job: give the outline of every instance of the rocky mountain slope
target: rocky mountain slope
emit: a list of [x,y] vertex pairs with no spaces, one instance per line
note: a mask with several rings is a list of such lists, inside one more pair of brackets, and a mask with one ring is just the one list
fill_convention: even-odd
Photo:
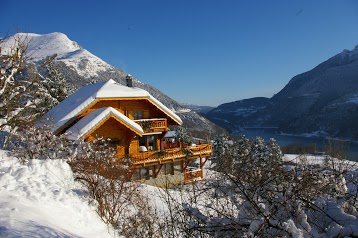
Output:
[[[126,86],[126,77],[128,73],[114,67],[81,47],[75,42],[69,39],[65,34],[57,32],[43,35],[30,33],[19,33],[15,35],[4,39],[1,45],[2,54],[6,54],[15,43],[17,38],[27,43],[27,59],[39,66],[42,64],[44,58],[50,56],[54,56],[56,66],[68,81],[76,88],[94,82],[112,79]],[[217,131],[223,130],[213,123],[199,115],[196,112],[184,107],[154,87],[144,83],[134,78],[133,82],[133,86],[145,89],[169,108],[176,112],[184,122],[183,126],[188,128],[194,136],[209,136]]]
[[224,104],[214,109],[206,114],[206,117],[233,132],[238,130],[242,127],[277,127],[279,132],[289,133],[294,134],[313,133],[320,136],[326,136],[358,140],[358,128],[356,125],[358,121],[358,45],[352,51],[346,50],[332,57],[309,71],[293,77],[283,89],[271,98],[256,98],[243,100]]
[[182,106],[198,113],[202,113],[204,114],[210,111],[216,107],[208,106],[204,106],[192,104],[185,103],[181,103]]

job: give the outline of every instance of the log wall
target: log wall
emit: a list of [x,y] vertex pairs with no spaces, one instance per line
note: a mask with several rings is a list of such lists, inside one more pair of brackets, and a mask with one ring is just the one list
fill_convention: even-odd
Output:
[[115,118],[110,118],[102,124],[87,137],[86,138],[87,141],[91,141],[95,139],[100,137],[113,139],[112,140],[113,144],[115,144],[117,148],[117,155],[118,157],[122,157],[129,153],[129,145],[130,145],[135,134],[126,127],[118,122]]

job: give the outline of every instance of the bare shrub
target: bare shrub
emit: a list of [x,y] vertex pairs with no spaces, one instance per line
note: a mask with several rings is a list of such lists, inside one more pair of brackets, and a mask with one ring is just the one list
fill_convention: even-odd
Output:
[[140,184],[136,182],[131,181],[132,173],[130,169],[130,161],[127,157],[119,159],[115,157],[116,150],[110,146],[110,141],[105,139],[99,138],[89,143],[83,142],[78,145],[76,154],[69,162],[75,174],[77,180],[83,184],[88,190],[90,195],[97,202],[97,212],[101,218],[106,224],[110,225],[121,235],[128,237],[155,237],[158,232],[155,223],[156,211],[150,207],[140,192]]
[[132,173],[130,166],[130,159],[127,157],[119,159],[115,157],[116,151],[112,146],[111,140],[99,138],[91,142],[69,141],[66,137],[66,135],[54,136],[50,127],[46,126],[37,127],[35,126],[27,126],[18,131],[16,144],[13,151],[14,154],[23,164],[32,159],[66,159],[70,165],[74,173],[76,180],[83,184],[87,190],[89,195],[97,205],[97,213],[105,223],[114,228],[115,232],[126,237],[153,237],[158,236],[158,226],[156,222],[156,211],[148,205],[148,200],[141,194],[139,183],[131,181]]

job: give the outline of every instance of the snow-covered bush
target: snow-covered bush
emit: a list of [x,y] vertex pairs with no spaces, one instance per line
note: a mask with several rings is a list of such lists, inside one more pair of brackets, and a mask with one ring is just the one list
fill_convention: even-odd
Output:
[[170,201],[168,206],[173,207],[175,219],[178,223],[177,227],[184,235],[202,237],[294,237],[338,237],[349,236],[353,237],[358,235],[358,222],[356,209],[357,187],[356,180],[349,178],[351,182],[346,182],[349,176],[357,178],[356,172],[350,168],[347,174],[348,169],[339,170],[323,165],[315,165],[304,159],[298,164],[287,163],[283,162],[281,150],[274,140],[267,142],[260,138],[250,139],[242,137],[237,141],[227,145],[221,156],[213,161],[217,172],[213,173],[212,177],[207,177],[205,183],[200,183],[187,188],[186,197],[181,202]]
[[21,128],[18,131],[16,135],[16,142],[14,145],[13,154],[23,163],[24,163],[32,159],[38,159],[42,160],[49,159],[63,159],[67,160],[72,156],[73,152],[73,146],[72,142],[67,139],[65,135],[54,136],[50,127],[46,125],[40,126],[29,125]]

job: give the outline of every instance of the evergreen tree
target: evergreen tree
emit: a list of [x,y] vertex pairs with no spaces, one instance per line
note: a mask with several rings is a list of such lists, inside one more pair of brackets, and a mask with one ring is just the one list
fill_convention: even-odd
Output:
[[175,134],[176,140],[177,140],[184,144],[190,144],[191,140],[191,136],[186,128],[182,127],[180,127],[180,126],[176,128],[176,132]]
[[71,89],[70,85],[59,70],[55,63],[55,57],[57,56],[55,53],[55,55],[47,57],[44,61],[44,62],[42,66],[46,69],[47,73],[44,77],[42,81],[43,85],[46,89],[50,96],[56,100],[57,102],[56,104],[64,100],[71,93]]
[[[70,93],[69,86],[62,75],[55,66],[53,60],[54,56],[46,59],[43,67],[48,71],[45,77],[39,74],[36,66],[27,62],[26,53],[28,41],[27,37],[23,35],[15,35],[13,40],[14,44],[10,47],[4,46],[9,49],[5,51],[0,51],[0,131],[5,131],[6,137],[0,144],[4,149],[8,146],[10,139],[19,127],[25,126],[37,119],[65,98]],[[0,47],[2,47],[5,39],[0,42]]]
[[[11,136],[15,133],[18,127],[34,120],[38,116],[37,111],[37,103],[43,99],[38,94],[43,90],[39,90],[39,79],[34,70],[33,66],[26,63],[26,59],[25,55],[27,48],[27,38],[18,35],[14,37],[14,43],[7,52],[0,52],[0,130],[8,133],[5,140],[1,143],[4,149],[10,141]],[[0,41],[0,45],[4,42]]]

